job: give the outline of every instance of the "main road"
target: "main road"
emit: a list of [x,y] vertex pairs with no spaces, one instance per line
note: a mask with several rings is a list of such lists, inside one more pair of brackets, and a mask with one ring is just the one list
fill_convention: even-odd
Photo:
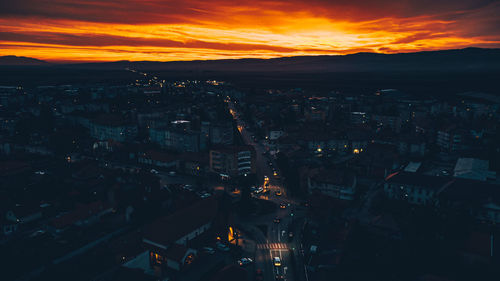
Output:
[[[252,145],[255,149],[256,155],[255,159],[257,176],[260,182],[264,182],[265,175],[269,178],[269,192],[265,195],[260,195],[261,199],[270,200],[280,206],[277,210],[269,214],[251,219],[251,220],[244,223],[249,227],[253,227],[252,232],[253,232],[256,245],[255,260],[256,268],[263,271],[264,280],[286,280],[291,281],[296,279],[301,280],[303,278],[296,278],[294,272],[301,272],[294,269],[293,250],[299,250],[294,241],[298,236],[297,223],[292,223],[294,219],[298,221],[303,214],[298,204],[293,199],[289,197],[281,182],[280,178],[274,176],[274,171],[280,174],[273,159],[267,156],[265,145],[254,141],[250,132],[247,131],[245,123],[240,117],[233,101],[228,101],[229,109],[236,121],[244,142],[248,145]],[[277,256],[280,260],[281,265],[275,265],[273,261]],[[293,236],[289,237],[291,231]]]

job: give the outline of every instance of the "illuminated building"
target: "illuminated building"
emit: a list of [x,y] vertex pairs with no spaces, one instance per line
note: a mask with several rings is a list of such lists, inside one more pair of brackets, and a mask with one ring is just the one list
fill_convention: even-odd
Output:
[[255,163],[255,149],[251,146],[225,146],[210,150],[210,170],[215,173],[232,177],[244,175],[254,174],[256,170]]

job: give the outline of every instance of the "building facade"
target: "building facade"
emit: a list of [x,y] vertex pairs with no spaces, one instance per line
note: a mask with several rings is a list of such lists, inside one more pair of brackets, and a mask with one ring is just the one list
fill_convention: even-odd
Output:
[[255,161],[255,149],[251,146],[227,146],[225,147],[215,148],[210,150],[209,161],[210,171],[218,174],[222,176],[232,177],[253,174],[256,172]]
[[347,172],[334,170],[323,170],[316,173],[309,175],[307,182],[309,193],[319,193],[336,199],[347,200],[354,200],[356,189],[357,184],[357,180],[355,174]]

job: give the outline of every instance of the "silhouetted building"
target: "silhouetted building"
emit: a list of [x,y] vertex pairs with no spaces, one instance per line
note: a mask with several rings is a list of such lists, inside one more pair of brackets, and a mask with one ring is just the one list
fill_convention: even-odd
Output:
[[224,147],[214,148],[210,150],[210,170],[223,176],[233,177],[237,176],[253,174],[256,172],[255,159],[255,149],[251,146],[226,146]]

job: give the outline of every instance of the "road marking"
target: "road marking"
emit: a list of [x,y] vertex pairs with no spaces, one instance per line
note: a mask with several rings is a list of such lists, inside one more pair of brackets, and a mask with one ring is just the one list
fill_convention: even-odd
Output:
[[285,243],[260,243],[262,244],[257,244],[257,248],[260,249],[275,249],[277,250],[282,249],[284,250],[289,249],[287,244]]

